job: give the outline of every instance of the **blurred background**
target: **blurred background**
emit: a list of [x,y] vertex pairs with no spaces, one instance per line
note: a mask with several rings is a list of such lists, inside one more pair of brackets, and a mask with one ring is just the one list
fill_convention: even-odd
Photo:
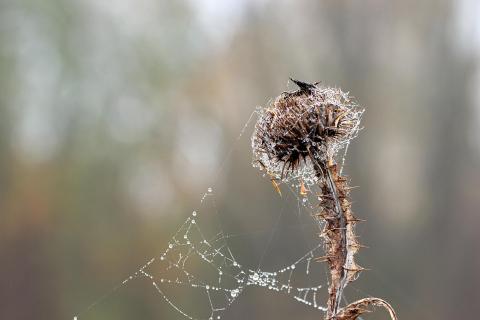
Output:
[[[76,1],[72,0],[18,1],[0,0],[0,319],[71,319],[78,313],[85,319],[181,319],[149,285],[138,281],[121,288],[92,308],[87,308],[150,258],[163,251],[172,234],[198,204],[207,187],[213,187],[225,232],[243,234],[235,252],[242,264],[254,266],[260,262],[283,265],[306,252],[308,246],[292,239],[301,235],[307,243],[319,242],[314,230],[290,227],[297,221],[294,210],[285,213],[277,226],[280,200],[268,180],[251,167],[250,137],[254,120],[247,122],[255,109],[291,87],[288,77],[342,87],[365,106],[364,129],[350,147],[345,170],[358,188],[353,193],[355,213],[369,222],[358,227],[362,242],[370,248],[359,252],[359,264],[370,269],[348,288],[347,297],[381,296],[391,302],[402,319],[451,319],[476,318],[480,296],[480,231],[480,3],[474,0],[341,1],[205,0]],[[254,289],[244,293],[224,315],[224,319],[321,319],[321,315],[284,296]],[[387,314],[380,312],[364,318],[383,319]]]

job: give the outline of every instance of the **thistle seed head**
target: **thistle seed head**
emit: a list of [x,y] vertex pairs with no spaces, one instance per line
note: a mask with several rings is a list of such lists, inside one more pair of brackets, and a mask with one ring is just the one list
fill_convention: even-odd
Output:
[[253,159],[254,166],[266,171],[272,177],[286,182],[295,179],[300,179],[307,184],[311,185],[317,182],[318,175],[314,168],[314,164],[330,160],[357,135],[361,118],[363,111],[349,95],[339,89],[294,81],[301,88],[296,91],[283,93],[279,96],[268,106],[260,111],[259,117],[252,137]]

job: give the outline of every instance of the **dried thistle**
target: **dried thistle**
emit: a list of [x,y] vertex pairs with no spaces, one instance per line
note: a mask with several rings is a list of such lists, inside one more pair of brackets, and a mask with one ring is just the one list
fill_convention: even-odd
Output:
[[337,152],[348,144],[358,134],[360,122],[363,111],[348,94],[338,89],[292,80],[300,89],[293,92],[285,92],[275,99],[271,105],[261,111],[252,137],[253,165],[267,172],[278,189],[277,180],[288,182],[292,180],[300,180],[303,189],[304,184],[319,186],[321,191],[320,200],[320,211],[314,217],[325,222],[322,235],[325,241],[325,256],[317,258],[328,263],[330,271],[329,298],[327,302],[327,310],[326,319],[355,319],[367,310],[368,306],[385,306],[389,311],[393,320],[397,317],[389,304],[379,298],[365,298],[342,308],[340,306],[343,291],[348,283],[355,280],[362,269],[355,263],[354,256],[361,247],[356,238],[354,227],[359,220],[352,214],[347,178],[339,173],[335,158]]
[[252,138],[252,145],[254,156],[254,166],[267,169],[269,174],[273,177],[280,180],[287,180],[301,178],[309,185],[316,183],[323,175],[315,166],[328,161],[358,133],[361,116],[363,112],[348,95],[339,89],[324,87],[292,80],[302,89],[292,92],[285,92],[274,100],[272,105],[263,110],[257,123]]

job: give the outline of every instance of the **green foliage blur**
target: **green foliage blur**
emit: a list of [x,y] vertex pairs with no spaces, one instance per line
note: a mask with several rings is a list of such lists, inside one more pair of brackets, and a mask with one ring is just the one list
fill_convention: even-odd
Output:
[[[272,229],[279,214],[279,200],[269,181],[251,167],[250,124],[241,139],[236,140],[256,106],[263,106],[287,88],[288,77],[340,87],[349,92],[366,108],[362,131],[350,147],[345,171],[359,188],[353,192],[355,213],[369,222],[358,227],[362,242],[371,248],[359,252],[359,263],[369,269],[350,287],[346,297],[381,296],[393,304],[401,319],[474,319],[480,297],[479,213],[480,203],[480,6],[473,0],[384,1],[192,0],[188,1],[1,0],[0,13],[0,319],[71,319],[78,314],[80,319],[181,319],[145,281],[135,282],[110,294],[112,289],[151,257],[161,252],[176,229],[197,206],[203,192],[213,185],[225,230],[245,235],[235,249],[244,264],[255,266],[266,252],[265,264],[281,264],[307,251],[296,239],[303,236],[314,242],[317,235],[311,229],[289,228],[296,221],[295,210],[285,213],[278,229]],[[255,289],[241,297],[224,315],[224,319],[292,319],[320,319],[320,315],[285,297]],[[365,318],[382,320],[386,315],[380,312]],[[271,247],[264,247],[274,230]],[[109,297],[89,308],[105,294]]]

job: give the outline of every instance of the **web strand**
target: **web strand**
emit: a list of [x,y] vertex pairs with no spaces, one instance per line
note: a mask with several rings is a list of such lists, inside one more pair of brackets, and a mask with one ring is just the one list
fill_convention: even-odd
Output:
[[[204,215],[212,211],[204,208],[208,202],[213,205],[216,218],[219,219],[219,214],[212,188],[208,188],[207,192],[201,197],[200,204],[202,208],[192,212],[173,235],[163,251],[158,255],[150,259],[137,270],[74,318],[80,320],[85,313],[90,312],[120,289],[137,280],[147,280],[154,290],[168,306],[185,318],[193,320],[208,319],[208,320],[221,319],[226,310],[250,287],[259,287],[267,291],[286,295],[308,307],[323,313],[326,311],[325,300],[320,298],[326,293],[326,284],[312,276],[311,268],[314,257],[322,256],[323,245],[320,241],[291,263],[272,270],[262,270],[263,260],[269,250],[273,238],[278,229],[286,207],[282,207],[272,228],[240,234],[226,234],[221,226],[209,235],[205,234],[203,229],[200,225]],[[269,238],[256,269],[248,268],[238,261],[228,243],[228,239],[245,235],[269,232]],[[298,217],[301,213],[314,214],[316,195],[313,191],[307,196],[299,196],[300,184],[291,184],[286,188],[298,203]],[[187,297],[207,302],[203,306],[206,311],[188,309],[176,291],[183,289]],[[250,116],[214,177],[215,182],[224,168],[225,164],[256,113],[255,110]],[[298,284],[298,279],[308,277],[308,287]],[[317,222],[302,224],[294,227],[304,228]]]

